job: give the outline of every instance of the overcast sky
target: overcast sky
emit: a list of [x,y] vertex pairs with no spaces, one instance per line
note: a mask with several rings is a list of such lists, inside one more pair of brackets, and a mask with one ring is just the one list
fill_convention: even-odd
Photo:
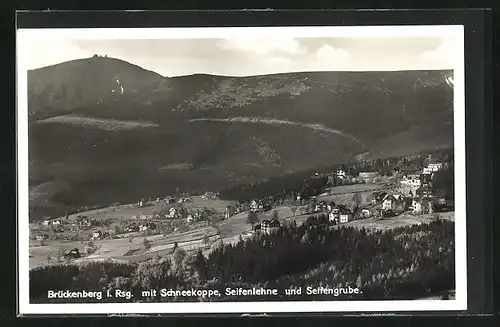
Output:
[[336,38],[278,38],[267,38],[180,39],[134,40],[72,40],[56,39],[32,40],[27,47],[28,69],[34,69],[75,59],[90,57],[94,54],[105,55],[127,61],[156,72],[164,76],[175,76],[199,73],[233,76],[242,76],[301,71],[378,71],[432,69],[454,69],[452,59],[457,49],[451,38],[435,37]]

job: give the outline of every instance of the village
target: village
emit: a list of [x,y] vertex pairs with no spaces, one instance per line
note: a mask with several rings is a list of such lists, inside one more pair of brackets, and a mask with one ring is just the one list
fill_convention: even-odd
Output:
[[301,223],[312,217],[326,217],[331,226],[351,225],[356,226],[378,225],[383,226],[399,219],[407,223],[417,222],[419,217],[433,217],[439,213],[452,213],[454,209],[453,199],[432,187],[436,175],[450,164],[429,158],[424,166],[412,165],[400,167],[387,176],[371,171],[361,171],[356,175],[350,174],[342,167],[332,172],[312,174],[311,180],[324,180],[326,185],[320,194],[309,194],[294,192],[281,199],[266,197],[249,201],[234,201],[220,200],[218,192],[207,192],[201,195],[184,194],[176,197],[172,196],[142,199],[133,204],[119,205],[74,214],[30,224],[30,267],[72,261],[113,259],[127,261],[145,261],[155,256],[168,256],[179,246],[189,251],[201,248],[207,253],[213,244],[220,242],[232,243],[261,234],[270,234],[291,221]]

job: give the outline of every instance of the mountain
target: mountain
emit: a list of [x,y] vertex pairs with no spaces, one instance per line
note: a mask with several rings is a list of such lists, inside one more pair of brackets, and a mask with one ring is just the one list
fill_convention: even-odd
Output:
[[91,58],[81,59],[29,71],[28,82],[29,111],[30,117],[39,118],[63,113],[74,108],[111,100],[125,94],[135,96],[156,87],[161,87],[166,79],[157,73],[145,70],[140,67],[118,59],[96,56]]
[[204,74],[167,78],[117,59],[96,57],[59,64],[29,72],[30,152],[30,185],[33,190],[49,190],[43,196],[34,194],[31,203],[33,218],[84,205],[134,201],[142,197],[155,197],[178,191],[202,191],[218,189],[344,162],[358,156],[379,157],[453,146],[453,90],[450,86],[451,71],[355,72],[307,72],[241,77],[212,76]]

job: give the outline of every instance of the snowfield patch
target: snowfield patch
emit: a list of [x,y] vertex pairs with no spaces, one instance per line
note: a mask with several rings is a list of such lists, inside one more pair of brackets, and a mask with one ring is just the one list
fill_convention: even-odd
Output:
[[38,121],[38,123],[58,123],[79,125],[111,131],[127,130],[131,130],[139,128],[159,127],[159,125],[150,122],[136,121],[126,121],[109,119],[95,118],[86,117],[73,115],[64,115],[62,116],[58,116]]
[[312,129],[318,132],[322,132],[326,133],[339,135],[352,140],[356,142],[360,142],[353,136],[345,133],[339,130],[329,128],[322,124],[314,124],[297,122],[285,120],[264,118],[260,117],[233,117],[229,118],[218,119],[212,118],[201,118],[188,120],[191,122],[201,121],[205,121],[227,123],[243,123],[264,124],[276,126],[295,126]]

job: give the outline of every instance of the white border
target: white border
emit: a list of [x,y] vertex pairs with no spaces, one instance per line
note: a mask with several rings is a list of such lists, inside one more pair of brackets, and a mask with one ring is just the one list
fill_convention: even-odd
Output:
[[[413,26],[363,26],[341,27],[265,27],[221,28],[152,28],[130,29],[19,29],[17,35],[17,123],[18,137],[17,141],[18,185],[18,256],[19,314],[105,314],[148,313],[219,313],[324,312],[386,312],[409,311],[458,311],[467,309],[466,217],[465,158],[465,86],[464,63],[464,31],[462,25],[426,26],[417,25]],[[454,120],[455,206],[456,300],[388,301],[343,301],[267,302],[138,303],[55,304],[29,304],[29,229],[28,142],[28,127],[26,46],[30,39],[127,39],[185,39],[190,38],[261,37],[266,38],[270,35],[284,37],[424,37],[452,37],[456,40],[457,50],[454,59]]]

